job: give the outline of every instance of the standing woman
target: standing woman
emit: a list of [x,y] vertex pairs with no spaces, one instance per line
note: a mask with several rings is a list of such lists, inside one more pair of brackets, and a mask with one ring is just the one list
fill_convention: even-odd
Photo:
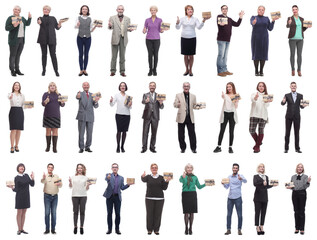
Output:
[[187,5],[186,7],[185,5],[185,14],[186,16],[181,18],[177,17],[176,28],[176,29],[180,29],[182,25],[181,42],[181,54],[184,55],[184,61],[186,70],[184,74],[182,75],[187,76],[189,73],[189,76],[193,76],[192,69],[193,64],[194,60],[194,56],[196,53],[196,37],[195,28],[199,29],[200,30],[204,25],[205,21],[209,19],[210,18],[204,18],[201,24],[197,18],[193,17],[194,9],[191,5]]
[[234,134],[234,128],[236,123],[238,123],[238,118],[236,110],[238,108],[238,104],[239,100],[234,100],[233,102],[230,98],[235,96],[236,92],[235,86],[233,82],[229,82],[226,86],[226,93],[225,95],[222,91],[222,97],[224,101],[221,113],[220,120],[220,131],[218,139],[218,146],[215,148],[214,153],[222,152],[221,147],[223,137],[228,121],[229,123],[229,153],[233,153],[232,144],[233,144]]
[[163,190],[166,190],[171,179],[169,176],[165,181],[162,175],[157,174],[158,169],[158,165],[154,163],[150,166],[152,174],[148,175],[144,172],[141,178],[142,181],[147,183],[146,197],[145,201],[146,207],[147,227],[148,235],[152,234],[153,230],[156,235],[159,235],[159,231],[161,223],[161,218],[164,202],[164,195]]
[[12,91],[8,95],[8,97],[10,101],[10,106],[11,106],[9,114],[10,136],[11,147],[10,152],[14,154],[14,151],[19,152],[19,148],[18,147],[21,134],[21,130],[24,130],[24,114],[23,107],[25,99],[24,95],[21,92],[21,86],[19,82],[15,82],[12,87]]
[[58,127],[59,129],[61,124],[60,121],[60,107],[64,107],[66,103],[62,100],[57,99],[62,95],[58,92],[56,84],[53,82],[51,82],[48,87],[48,91],[43,94],[42,100],[42,104],[45,108],[44,110],[43,123],[43,127],[46,128],[46,140],[47,146],[45,151],[48,152],[50,151],[51,140],[53,140],[53,152],[57,154]]
[[115,117],[116,121],[117,129],[117,136],[116,134],[117,142],[117,147],[116,152],[120,154],[120,142],[122,138],[121,147],[121,152],[125,153],[124,145],[126,137],[126,132],[128,131],[130,122],[130,110],[132,107],[132,100],[129,101],[127,105],[126,104],[126,100],[127,96],[125,92],[128,90],[127,84],[125,82],[121,82],[119,85],[119,90],[120,92],[110,99],[110,104],[111,108],[113,106],[117,103],[117,108]]
[[[20,6],[15,6],[13,10],[13,15],[9,16],[6,22],[5,28],[7,32],[8,31],[9,31],[8,42],[10,50],[9,65],[10,70],[12,76],[16,76],[16,74],[20,75],[24,75],[20,70],[19,65],[20,61],[20,57],[24,46],[25,40],[25,27],[30,25],[32,16],[31,15],[29,11],[28,15],[28,19],[27,20],[23,17],[20,16],[21,8]],[[22,20],[17,20],[13,21],[12,18],[19,18]]]
[[[264,135],[264,130],[265,126],[268,121],[268,116],[267,107],[269,106],[269,102],[272,102],[272,100],[267,100],[269,101],[265,102],[264,103],[263,96],[268,94],[266,84],[263,82],[259,82],[257,85],[257,92],[252,94],[251,96],[251,100],[252,104],[251,107],[250,118],[249,131],[255,142],[255,146],[253,147],[254,151],[254,153],[256,153],[260,152],[260,146],[262,142]],[[256,129],[258,125],[258,134],[256,133]]]
[[[198,178],[193,173],[193,165],[189,164],[188,163],[185,167],[185,171],[179,180],[183,185],[182,188],[182,203],[184,216],[185,226],[185,235],[192,235],[192,226],[194,218],[194,213],[198,213],[197,206],[197,197],[196,188],[201,189],[205,187],[205,184],[201,185],[200,184]],[[188,222],[189,224],[189,229],[188,226]]]
[[86,167],[82,164],[77,164],[75,176],[71,177],[69,177],[69,187],[72,188],[72,192],[73,214],[74,228],[73,233],[77,235],[78,226],[77,228],[78,217],[79,212],[80,214],[80,234],[84,234],[84,230],[85,210],[87,199],[87,190],[89,190],[89,186],[92,184],[88,182],[87,183],[88,177],[86,177]]
[[[275,21],[277,18],[273,18],[271,23],[268,17],[264,16],[265,8],[263,5],[259,6],[257,11],[259,15],[255,16],[251,16],[250,22],[253,28],[252,33],[251,41],[252,57],[253,62],[254,60],[255,72],[255,76],[264,76],[263,70],[265,62],[266,61],[268,60],[269,37],[268,31],[272,31],[273,30]],[[260,62],[260,72],[259,72],[258,68]]]
[[18,228],[17,235],[24,234],[28,234],[28,232],[24,231],[25,216],[26,214],[27,209],[30,208],[30,200],[29,185],[33,187],[35,183],[34,180],[34,176],[33,171],[29,177],[29,175],[25,173],[25,168],[24,164],[20,163],[19,165],[18,163],[17,169],[18,175],[15,177],[14,182],[14,186],[10,185],[9,187],[15,192],[16,192],[15,207],[17,210],[17,222]]
[[51,7],[47,5],[46,4],[43,8],[43,17],[39,17],[37,21],[37,22],[40,26],[40,28],[37,43],[39,43],[41,47],[42,55],[42,76],[45,76],[46,71],[47,57],[47,48],[49,48],[49,50],[54,70],[57,77],[59,76],[58,69],[58,67],[56,55],[56,34],[55,29],[58,30],[60,29],[62,25],[61,21],[57,22],[56,18],[52,16],[49,15],[50,11],[51,11]]
[[[148,76],[153,76],[151,75],[157,76],[158,50],[159,52],[160,44],[160,33],[164,31],[161,29],[162,19],[161,19],[156,16],[158,9],[155,5],[150,7],[151,17],[146,19],[145,22],[143,32],[144,34],[147,33],[146,38],[146,45],[148,52],[149,71]],[[153,61],[154,59],[154,63],[153,65]]]
[[295,183],[294,184],[294,187],[287,187],[288,189],[292,189],[292,200],[294,209],[295,225],[295,232],[293,233],[298,234],[300,231],[300,234],[304,235],[305,219],[305,209],[307,196],[306,189],[310,186],[311,178],[304,174],[304,168],[303,164],[299,163],[296,167],[296,174],[291,177],[291,182]]

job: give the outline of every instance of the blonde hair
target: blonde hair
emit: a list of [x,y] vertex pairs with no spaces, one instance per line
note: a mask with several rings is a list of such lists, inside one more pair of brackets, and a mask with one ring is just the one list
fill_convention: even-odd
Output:
[[259,170],[260,166],[263,166],[264,169],[263,174],[265,173],[265,165],[262,163],[260,163],[257,167],[257,171],[259,174]]
[[304,173],[305,172],[304,167],[305,166],[301,163],[298,163],[296,166],[295,172],[298,173],[297,170],[298,166],[301,165],[302,165],[303,169],[302,173]]
[[82,175],[85,176],[86,176],[86,168],[84,164],[78,163],[80,164],[77,164],[76,169],[76,173],[75,174],[77,177],[78,173],[78,167],[81,166],[82,168]]
[[149,10],[151,11],[151,9],[156,9],[154,10],[158,11],[158,7],[154,5],[152,5],[152,7],[151,5]]
[[43,5],[43,11],[46,7],[49,11],[51,11],[51,7],[49,5],[45,5],[44,7]]
[[263,5],[259,5],[261,6],[258,6],[258,9],[262,7],[265,11],[265,7]]
[[187,168],[191,167],[193,171],[194,168],[192,164],[188,163],[187,166],[186,164],[184,169],[187,174]]
[[48,88],[48,93],[50,94],[51,93],[50,88],[51,85],[55,86],[55,92],[58,96],[59,94],[59,93],[57,89],[57,87],[55,83],[56,82],[50,82]]
[[154,165],[155,166],[158,168],[158,165],[156,163],[152,163],[150,167],[151,169]]

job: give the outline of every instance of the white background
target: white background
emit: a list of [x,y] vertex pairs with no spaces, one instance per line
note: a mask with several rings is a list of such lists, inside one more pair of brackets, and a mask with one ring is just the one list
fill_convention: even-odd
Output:
[[[184,227],[181,200],[181,184],[177,181],[188,161],[194,165],[194,172],[202,182],[209,177],[215,179],[216,185],[198,191],[199,213],[195,215],[192,240],[199,235],[200,239],[222,238],[226,228],[227,192],[220,183],[221,179],[230,175],[233,162],[240,163],[240,171],[249,181],[242,186],[243,209],[243,239],[251,239],[255,236],[253,195],[255,189],[252,182],[258,164],[262,162],[266,165],[267,175],[272,179],[278,179],[281,186],[269,190],[269,201],[264,238],[275,237],[293,238],[294,222],[291,192],[282,186],[294,174],[296,163],[303,162],[308,176],[312,175],[316,165],[314,158],[316,133],[314,119],[316,82],[312,79],[315,72],[314,60],[316,48],[312,41],[317,38],[314,26],[305,32],[303,55],[302,77],[290,77],[288,30],[286,26],[287,17],[292,16],[291,5],[299,4],[299,14],[307,20],[315,20],[311,1],[206,1],[166,1],[103,1],[99,0],[83,1],[18,1],[2,2],[1,21],[3,25],[0,38],[2,85],[1,103],[0,149],[2,156],[0,183],[1,202],[0,207],[0,230],[3,236],[11,239],[16,236],[16,212],[14,208],[15,194],[5,186],[5,181],[15,179],[17,163],[24,162],[27,173],[35,172],[35,187],[30,189],[31,207],[27,212],[25,228],[30,234],[25,239],[39,239],[45,229],[42,185],[40,180],[48,162],[55,163],[55,173],[62,177],[64,185],[60,192],[57,213],[56,239],[74,239],[71,194],[67,179],[74,174],[77,163],[85,163],[88,177],[97,177],[97,184],[89,189],[86,208],[85,237],[103,238],[107,230],[105,199],[102,195],[106,187],[105,174],[109,172],[112,162],[119,162],[121,176],[136,178],[136,184],[123,192],[121,229],[123,237],[147,239],[144,197],[147,186],[139,179],[144,170],[150,174],[150,164],[156,162],[159,166],[159,172],[169,171],[174,173],[174,179],[165,193],[165,202],[159,239],[178,238],[184,236]],[[173,106],[175,94],[181,92],[183,81],[190,81],[192,93],[196,94],[197,100],[207,102],[207,109],[195,112],[198,154],[191,154],[187,135],[188,148],[185,154],[180,153],[177,136],[176,110]],[[266,6],[266,16],[275,11],[281,11],[282,18],[276,22],[270,37],[269,58],[264,69],[265,77],[255,77],[250,45],[251,33],[250,17],[257,14],[257,7],[262,4]],[[131,23],[138,24],[137,31],[130,33],[126,56],[126,79],[119,76],[110,77],[111,33],[106,27],[109,17],[116,14],[117,4],[125,5],[125,15],[131,17]],[[212,17],[201,30],[197,30],[197,52],[193,69],[194,77],[182,77],[184,70],[183,57],[180,53],[180,31],[175,29],[176,18],[184,16],[185,4],[192,4],[195,11],[194,15],[200,19],[202,11],[212,11]],[[76,116],[78,105],[75,96],[84,81],[90,81],[91,92],[100,91],[103,96],[95,113],[92,153],[78,154],[78,136]],[[157,141],[157,153],[140,153],[142,145],[142,94],[148,91],[148,83],[154,80],[157,84],[157,92],[166,94],[165,108],[161,112]],[[69,100],[61,110],[62,126],[59,131],[58,154],[45,152],[45,130],[42,126],[43,108],[40,103],[50,81],[56,82],[60,93],[69,96]],[[52,8],[51,15],[58,19],[66,17],[70,18],[57,33],[57,54],[60,77],[55,77],[49,55],[46,76],[41,77],[41,47],[36,43],[39,29],[36,19],[42,15],[42,6],[48,3]],[[30,10],[33,16],[32,25],[26,28],[26,43],[22,54],[20,67],[25,76],[12,78],[8,68],[9,49],[4,24],[16,4],[22,7],[21,15],[26,17]],[[298,91],[312,104],[301,112],[301,143],[302,154],[295,153],[292,130],[289,154],[283,154],[286,106],[279,105],[283,97],[289,90],[290,81],[297,81]],[[274,101],[269,108],[270,123],[266,126],[264,139],[260,154],[254,154],[252,148],[254,143],[248,131],[251,102],[250,97],[259,81],[265,81],[270,94],[274,94]],[[214,154],[219,131],[219,119],[222,103],[221,93],[229,81],[233,81],[242,98],[238,110],[239,122],[235,127],[234,154],[228,155],[228,128],[223,141],[222,153]],[[216,41],[217,31],[216,18],[223,3],[229,6],[228,15],[236,21],[241,10],[246,12],[240,27],[233,29],[228,59],[228,69],[235,75],[222,78],[216,76],[217,45]],[[25,110],[25,126],[19,146],[20,153],[10,154],[8,114],[10,106],[7,97],[15,80],[20,81],[25,99],[35,101],[35,109]],[[82,4],[89,4],[92,19],[102,19],[106,26],[93,32],[88,69],[89,77],[79,77],[78,52],[76,41],[77,32],[74,28],[74,23]],[[157,77],[147,77],[148,67],[145,39],[142,30],[145,19],[150,17],[149,6],[156,4],[159,9],[157,16],[171,24],[171,30],[162,34]],[[125,80],[129,89],[127,94],[134,97],[130,127],[125,145],[126,153],[115,154],[116,140],[115,108],[110,108],[109,98],[118,92],[118,84]],[[313,214],[317,209],[313,203],[317,200],[314,175],[309,189],[306,210],[306,235],[302,238],[311,239],[315,231]],[[234,210],[232,220],[232,239],[236,236],[237,218]],[[111,238],[117,238],[117,234],[112,234]]]

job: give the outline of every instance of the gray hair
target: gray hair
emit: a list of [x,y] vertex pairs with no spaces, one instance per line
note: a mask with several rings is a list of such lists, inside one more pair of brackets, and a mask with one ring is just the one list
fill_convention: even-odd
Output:
[[17,5],[16,6],[15,5],[13,9],[18,8],[21,12],[21,7]]
[[190,87],[190,83],[189,82],[185,82],[184,81],[183,86],[186,84],[188,84]]
[[43,11],[46,7],[49,11],[51,11],[51,7],[49,5],[45,5],[44,7],[43,5]]
[[117,9],[120,7],[122,7],[124,10],[124,6],[123,5],[119,5],[118,4]]
[[262,7],[262,9],[263,7],[265,11],[265,6],[261,5],[258,7],[258,9]]
[[151,5],[149,10],[151,11],[151,9],[156,9],[154,10],[158,11],[158,7],[154,5],[152,5],[152,7]]
[[187,174],[187,168],[190,167],[193,169],[194,169],[193,165],[189,163],[185,166],[185,168],[184,169]]

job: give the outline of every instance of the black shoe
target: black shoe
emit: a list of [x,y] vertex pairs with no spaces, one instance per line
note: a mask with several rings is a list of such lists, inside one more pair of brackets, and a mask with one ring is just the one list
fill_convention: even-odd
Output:
[[148,149],[142,149],[141,153],[145,153],[147,150]]
[[192,229],[189,229],[189,235],[190,235],[194,234],[192,233]]
[[115,230],[116,234],[121,235],[121,233],[119,229]]
[[294,234],[298,234],[299,232],[299,230],[295,230]]
[[85,150],[81,149],[80,148],[79,153],[83,153],[84,151]]
[[256,71],[255,76],[260,76],[259,72],[257,72]]
[[84,149],[86,150],[84,151],[90,152],[91,154],[92,151],[89,147]]
[[76,234],[77,234],[77,232],[78,228],[76,227],[74,227],[73,233]]
[[297,153],[302,153],[302,151],[300,150],[296,150]]
[[216,153],[221,152],[221,150],[222,152],[221,147],[217,146],[214,150],[213,152]]
[[12,147],[11,146],[10,153],[14,153],[14,148]]
[[88,73],[86,71],[82,73],[85,74],[83,75],[88,76]]
[[181,153],[185,153],[185,149],[183,149],[182,148]]
[[46,234],[44,235],[51,233],[49,232],[51,231],[47,230],[42,234]]
[[229,152],[230,153],[234,153],[232,147],[229,147],[228,153]]
[[43,70],[41,75],[44,76],[45,76],[46,72],[47,71]]
[[187,76],[189,73],[190,72],[185,72],[183,75],[183,76]]
[[125,151],[124,147],[122,145],[121,150],[121,152],[124,153]]
[[265,231],[261,231],[261,235],[265,235]]
[[19,71],[21,70],[15,70],[15,73],[18,75],[23,76],[24,74]]
[[284,153],[288,153],[288,150],[284,150]]
[[152,231],[148,231],[148,235],[151,235],[152,233]]
[[265,73],[261,72],[260,71],[259,76],[263,77],[265,75],[263,74]]
[[17,235],[21,235],[21,231],[17,231]]
[[120,147],[118,146],[116,150],[117,153],[120,153]]
[[156,70],[153,70],[153,76],[157,76],[157,74]]
[[304,231],[300,231],[300,234],[303,235],[304,235]]
[[197,153],[196,149],[191,151],[194,153]]
[[152,73],[153,75],[151,68],[148,73],[148,76],[152,76]]
[[23,230],[19,231],[24,234],[28,234],[29,233]]
[[159,232],[153,232],[157,235],[159,235]]
[[158,152],[154,149],[151,149],[149,150],[153,153],[154,153]]
[[189,76],[192,77],[193,75],[193,73],[190,73]]
[[11,75],[14,77],[16,77],[16,72],[13,70],[11,70]]
[[55,71],[56,77],[59,77],[60,76],[58,71]]
[[106,233],[107,235],[108,233],[108,235],[112,233],[111,229],[110,231],[109,229]]
[[81,76],[85,73],[81,72],[77,75],[80,76]]
[[185,231],[185,235],[188,235],[188,228],[186,228]]
[[80,230],[80,234],[83,235],[84,234],[84,230],[81,226]]
[[56,234],[56,231],[55,230],[51,230],[52,235],[53,234]]

